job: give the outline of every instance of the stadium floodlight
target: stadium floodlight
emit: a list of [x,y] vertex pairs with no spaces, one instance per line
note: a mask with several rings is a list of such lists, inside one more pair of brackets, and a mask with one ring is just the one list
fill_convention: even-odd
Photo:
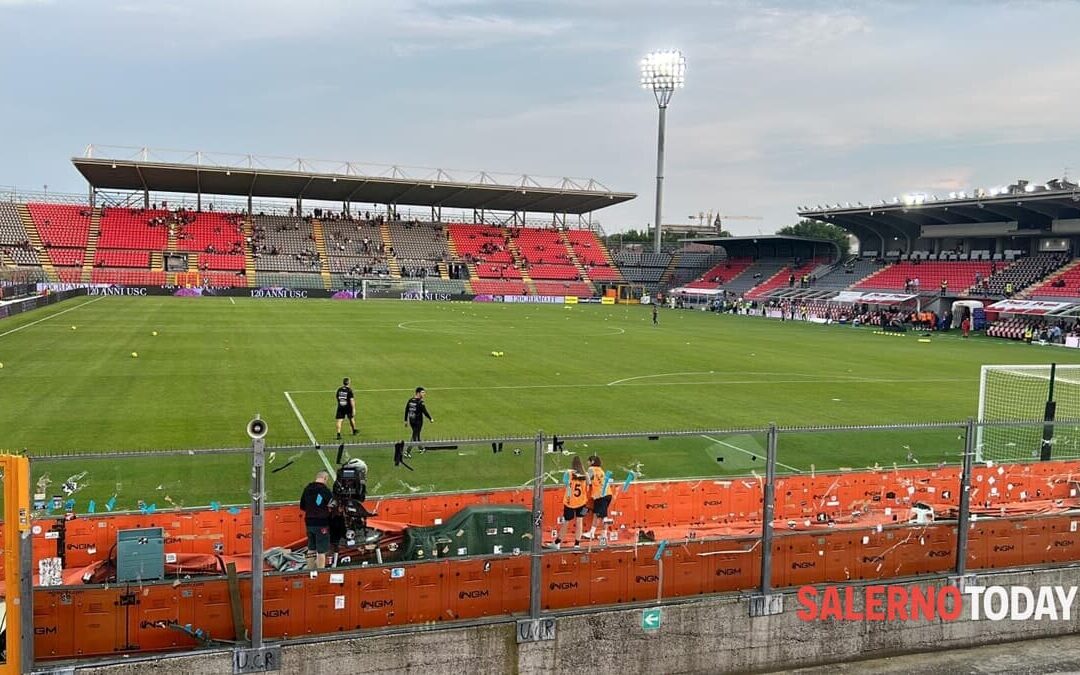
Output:
[[659,109],[656,192],[655,203],[655,253],[661,253],[663,175],[666,110],[675,90],[683,87],[685,83],[686,60],[681,51],[674,49],[650,52],[640,61],[642,87],[653,92]]

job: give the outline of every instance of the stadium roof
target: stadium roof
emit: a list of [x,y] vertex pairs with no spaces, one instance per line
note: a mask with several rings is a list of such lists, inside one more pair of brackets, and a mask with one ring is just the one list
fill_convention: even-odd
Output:
[[89,146],[84,156],[71,158],[76,168],[94,189],[215,195],[422,206],[501,211],[582,214],[633,199],[637,194],[612,191],[594,179],[551,178],[478,172],[453,174],[446,170],[240,155],[217,155],[141,149]]
[[1052,231],[1056,221],[1080,219],[1080,187],[1070,181],[1054,179],[1045,184],[1035,185],[1022,180],[1010,186],[970,192],[954,192],[946,196],[911,194],[870,205],[851,203],[798,208],[800,217],[832,223],[854,233],[862,239],[869,234],[871,243],[876,238],[894,239],[904,238],[910,242],[921,237],[949,236],[960,234],[968,236],[1044,236]]
[[748,256],[783,257],[793,256],[804,257],[814,257],[821,247],[838,256],[840,252],[839,246],[833,240],[783,235],[759,235],[755,236],[688,238],[679,240],[684,243],[698,243],[723,247],[729,256],[736,257]]

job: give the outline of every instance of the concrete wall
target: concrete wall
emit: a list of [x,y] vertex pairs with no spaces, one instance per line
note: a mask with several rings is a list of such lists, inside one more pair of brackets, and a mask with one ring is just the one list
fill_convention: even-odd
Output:
[[[559,617],[555,641],[516,645],[514,624],[433,630],[412,634],[387,634],[283,647],[283,672],[308,674],[438,672],[549,673],[616,672],[620,673],[713,672],[776,669],[931,650],[940,650],[1080,632],[1080,605],[1069,621],[971,621],[966,607],[958,621],[879,622],[834,621],[804,622],[796,617],[797,603],[793,591],[784,594],[783,613],[750,619],[748,597],[716,597],[663,608],[662,627],[649,635],[641,629],[641,608]],[[231,672],[231,657],[227,652],[162,658],[150,661],[82,668],[74,672],[107,674],[183,672],[187,675]],[[1080,586],[1080,567],[1013,572],[975,576],[977,585]]]

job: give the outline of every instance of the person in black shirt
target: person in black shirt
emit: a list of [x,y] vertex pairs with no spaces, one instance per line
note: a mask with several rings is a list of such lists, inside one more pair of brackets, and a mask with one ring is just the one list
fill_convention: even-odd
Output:
[[358,430],[355,421],[355,402],[354,393],[350,386],[350,379],[347,377],[343,379],[343,384],[335,391],[335,396],[337,404],[336,419],[336,438],[340,441],[342,422],[344,419],[348,419],[354,436],[358,434]]
[[[420,436],[425,416],[430,422],[434,421],[427,410],[424,401],[426,392],[423,387],[416,387],[414,397],[409,399],[405,406],[404,419],[405,425],[411,427],[412,432],[411,441],[416,442],[421,440]],[[411,454],[411,445],[406,450],[406,457]]]
[[330,548],[330,536],[331,504],[333,495],[327,484],[329,480],[329,472],[320,470],[315,476],[315,480],[306,486],[301,496],[299,506],[304,512],[307,537],[307,569],[325,568],[327,554]]
[[658,304],[654,301],[652,304],[652,325],[658,325]]

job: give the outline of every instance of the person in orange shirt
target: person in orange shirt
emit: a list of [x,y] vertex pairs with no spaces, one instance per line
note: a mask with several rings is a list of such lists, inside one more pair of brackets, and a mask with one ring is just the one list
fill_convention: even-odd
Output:
[[554,541],[553,547],[558,549],[566,533],[567,527],[571,521],[575,521],[576,533],[574,545],[579,547],[583,532],[583,521],[589,496],[588,483],[588,478],[579,456],[574,456],[570,470],[566,472],[566,492],[563,502],[563,521],[560,525],[557,537]]
[[602,526],[600,540],[606,543],[608,534],[608,510],[612,500],[613,490],[609,474],[603,470],[600,456],[594,455],[589,457],[589,466],[587,472],[589,479],[589,496],[592,501],[592,509],[593,516],[590,529],[583,536],[589,539],[595,538],[598,520]]

